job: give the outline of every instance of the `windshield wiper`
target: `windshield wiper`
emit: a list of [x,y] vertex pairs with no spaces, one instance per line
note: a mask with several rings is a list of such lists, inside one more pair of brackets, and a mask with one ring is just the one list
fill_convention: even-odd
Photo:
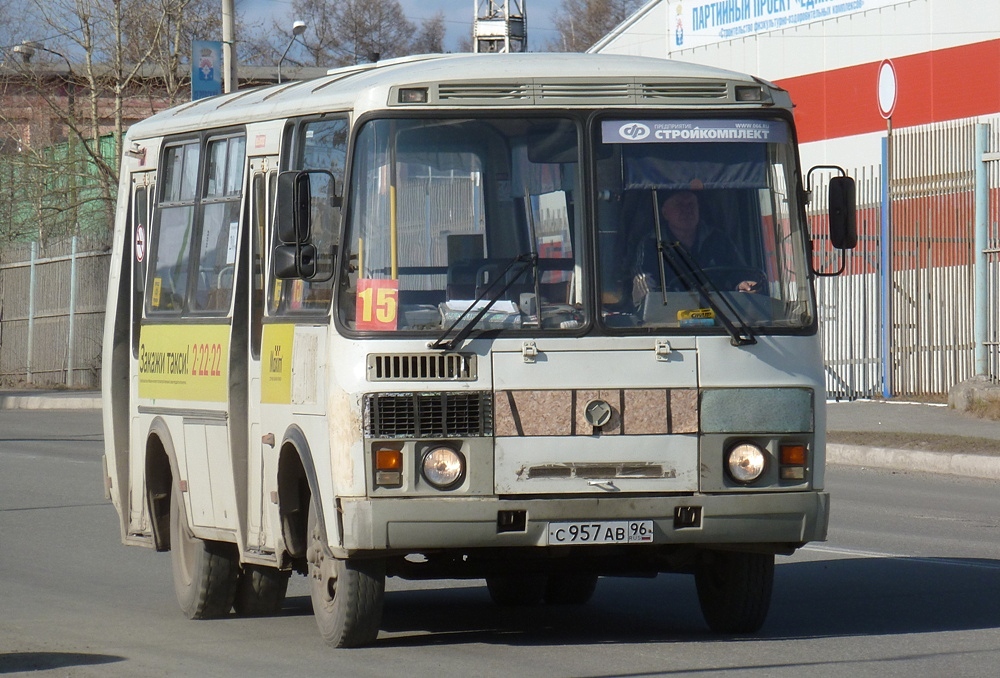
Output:
[[[454,350],[471,332],[490,309],[527,270],[537,267],[537,256],[529,253],[519,255],[511,260],[506,266],[486,288],[478,294],[471,304],[444,331],[438,339],[427,345],[432,349]],[[507,273],[518,263],[524,264],[521,269],[507,280],[506,284],[492,295],[473,318],[449,341],[445,341],[454,328],[503,280],[507,277]]]
[[[668,242],[663,241],[659,209],[654,207],[654,217],[659,257],[660,281],[664,305],[667,304],[665,272],[663,264],[665,260],[689,289],[698,292],[699,296],[709,305],[728,333],[734,346],[750,345],[756,343],[755,335],[728,298],[721,294],[710,278],[678,241]],[[658,205],[655,189],[653,195],[654,206]],[[720,299],[725,306],[726,310],[715,299]]]

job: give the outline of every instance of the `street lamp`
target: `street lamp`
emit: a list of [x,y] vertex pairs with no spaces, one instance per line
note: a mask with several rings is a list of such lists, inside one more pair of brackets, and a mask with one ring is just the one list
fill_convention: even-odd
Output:
[[279,85],[282,81],[281,70],[281,66],[286,57],[288,52],[299,36],[303,34],[307,27],[306,23],[297,19],[293,24],[292,31],[292,37],[284,51],[277,65],[277,78]]
[[66,63],[69,74],[73,75],[72,65],[67,57],[62,53],[48,48],[36,41],[25,40],[11,49],[12,53],[19,54],[24,64],[29,64],[36,51],[42,51],[59,57]]
[[11,51],[16,54],[20,54],[23,63],[28,64],[35,52],[36,48],[40,48],[40,44],[30,41],[23,41],[23,42],[13,47]]

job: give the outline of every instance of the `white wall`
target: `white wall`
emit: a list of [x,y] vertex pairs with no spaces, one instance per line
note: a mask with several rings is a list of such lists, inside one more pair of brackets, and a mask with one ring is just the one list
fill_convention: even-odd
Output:
[[[691,12],[721,2],[717,0],[651,0],[591,51],[676,59],[750,73],[770,81],[774,81],[936,50],[1000,38],[1000,0],[863,0],[862,10],[848,15],[712,43],[692,48],[677,48],[675,35],[679,6],[686,31],[691,32]],[[800,147],[804,168],[819,164],[839,164],[851,168],[880,164],[883,131],[804,144]],[[762,0],[750,0],[751,9],[767,5],[757,5]],[[837,0],[821,0],[813,3],[818,6]]]
[[676,7],[681,6],[687,12],[719,0],[653,0],[637,12],[633,21],[627,22],[595,47],[595,51],[677,59],[751,73],[771,81],[896,57],[1000,38],[1000,0],[913,0],[862,11],[841,17],[718,42],[701,47],[679,49],[675,47]]

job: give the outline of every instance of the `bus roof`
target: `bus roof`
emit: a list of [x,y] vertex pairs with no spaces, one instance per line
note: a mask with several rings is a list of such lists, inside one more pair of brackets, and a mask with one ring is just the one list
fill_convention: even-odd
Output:
[[[412,56],[331,70],[318,78],[244,90],[183,104],[159,113],[129,128],[128,138],[138,139],[332,111],[363,112],[396,108],[438,109],[443,108],[576,108],[645,106],[650,107],[699,107],[737,104],[733,89],[739,84],[762,85],[764,104],[791,107],[786,94],[770,84],[750,76],[721,69],[665,59],[620,55],[568,53],[522,53],[518,54],[461,54]],[[428,88],[427,103],[401,104],[396,93],[401,88]],[[751,106],[760,107],[760,99]]]

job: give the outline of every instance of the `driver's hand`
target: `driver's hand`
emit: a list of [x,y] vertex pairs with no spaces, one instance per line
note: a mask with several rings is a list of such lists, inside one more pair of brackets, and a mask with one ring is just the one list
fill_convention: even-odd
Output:
[[757,281],[749,280],[740,282],[735,289],[740,292],[751,293],[757,293],[759,290],[759,285]]

